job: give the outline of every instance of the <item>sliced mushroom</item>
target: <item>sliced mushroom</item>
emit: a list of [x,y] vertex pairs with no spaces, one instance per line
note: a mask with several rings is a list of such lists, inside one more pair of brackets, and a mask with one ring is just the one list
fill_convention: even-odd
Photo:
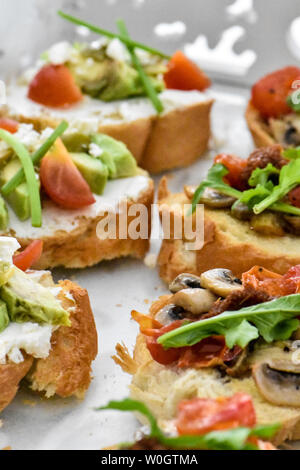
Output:
[[183,273],[179,275],[169,284],[169,288],[172,293],[175,293],[183,289],[190,288],[201,288],[200,277],[198,276],[186,273]]
[[222,297],[226,297],[228,295],[233,291],[238,289],[242,289],[242,284],[241,280],[233,275],[232,271],[226,269],[216,268],[202,273],[200,278],[202,287],[208,289],[217,295]]
[[283,342],[280,347],[267,347],[257,351],[252,359],[253,366],[252,369],[252,374],[260,394],[269,402],[278,405],[300,407],[300,365],[297,361],[293,360],[293,350],[288,342]]
[[253,213],[248,207],[246,204],[239,202],[235,204],[234,204],[231,209],[231,215],[239,220],[250,220],[253,214]]
[[167,304],[156,314],[155,319],[164,325],[168,325],[174,321],[179,320],[185,318],[184,312],[184,308],[180,306],[173,304]]
[[220,192],[212,188],[207,187],[204,191],[201,198],[199,202],[208,206],[209,207],[218,209],[231,207],[234,203],[236,199],[230,196],[223,194]]
[[188,312],[194,315],[199,315],[208,312],[216,300],[216,296],[207,289],[197,288],[190,288],[181,290],[174,294],[172,299],[172,303],[183,308]]

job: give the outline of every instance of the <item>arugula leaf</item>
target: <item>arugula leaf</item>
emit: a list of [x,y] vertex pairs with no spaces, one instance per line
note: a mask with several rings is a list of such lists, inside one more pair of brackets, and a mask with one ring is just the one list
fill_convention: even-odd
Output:
[[300,216],[300,208],[298,208],[290,204],[289,204],[282,202],[278,202],[273,204],[272,205],[270,209],[271,209],[274,211],[282,212]]
[[250,186],[255,187],[259,185],[270,187],[271,190],[273,186],[273,183],[269,181],[270,176],[275,175],[279,175],[280,174],[280,170],[279,170],[271,164],[270,163],[264,168],[257,168],[253,170],[248,182]]
[[193,197],[192,204],[192,212],[194,212],[203,194],[204,190],[208,187],[215,189],[226,195],[234,197],[238,199],[242,193],[239,191],[231,187],[230,185],[223,181],[224,176],[226,176],[229,172],[227,168],[219,163],[215,164],[209,169],[206,180],[202,181],[196,190]]
[[191,346],[205,338],[216,334],[224,336],[228,347],[231,348],[236,344],[243,348],[252,340],[262,336],[266,342],[271,342],[277,340],[285,340],[289,338],[294,331],[298,328],[300,323],[297,318],[300,312],[300,294],[294,294],[235,311],[226,311],[217,316],[195,322],[190,323],[167,333],[158,338],[158,343],[163,345],[164,348]]
[[[140,402],[128,398],[121,401],[111,401],[105,406],[96,409],[99,410],[110,410],[112,409],[122,411],[136,411],[144,415],[148,420],[150,424],[150,437],[156,438],[162,444],[169,448],[174,449],[226,450],[257,450],[257,446],[247,443],[248,437],[253,436],[264,439],[271,438],[281,426],[277,424],[267,425],[250,428],[240,427],[223,431],[213,431],[203,435],[184,435],[176,437],[167,437],[160,429],[155,418],[150,411],[147,406]],[[127,447],[132,444],[123,444],[122,447]]]
[[254,188],[244,191],[238,201],[239,202],[246,204],[249,208],[249,209],[253,209],[254,206],[263,200],[270,195],[270,190],[269,190],[265,187],[259,184],[259,185]]
[[282,154],[283,154],[284,157],[290,160],[294,160],[295,159],[300,158],[300,147],[295,147],[297,148],[289,148],[284,150]]
[[271,206],[275,203],[279,201],[291,190],[295,187],[300,184],[300,159],[296,159],[298,160],[293,160],[288,164],[282,167],[279,177],[279,184],[273,188],[271,194],[264,199],[253,207],[254,214],[259,214]]

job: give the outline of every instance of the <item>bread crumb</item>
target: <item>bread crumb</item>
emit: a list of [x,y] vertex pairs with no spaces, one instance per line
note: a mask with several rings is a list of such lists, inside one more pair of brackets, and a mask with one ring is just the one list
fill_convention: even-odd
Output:
[[146,255],[144,259],[144,264],[148,267],[152,269],[154,269],[156,267],[157,261],[157,255],[155,254],[150,253]]
[[11,446],[7,446],[1,449],[2,450],[12,450]]
[[144,299],[144,303],[147,304],[149,304],[150,300],[149,302],[149,299]]
[[116,304],[116,307],[122,307],[122,304]]

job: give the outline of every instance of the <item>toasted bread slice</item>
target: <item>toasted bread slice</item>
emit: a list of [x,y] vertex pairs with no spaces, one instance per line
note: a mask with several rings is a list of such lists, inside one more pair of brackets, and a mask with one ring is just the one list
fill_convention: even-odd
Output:
[[[8,105],[0,113],[23,122],[31,123],[39,130],[48,127],[56,127],[61,120],[65,119],[70,122],[72,127],[82,126],[84,120],[84,126],[88,126],[89,120],[97,120],[99,132],[107,134],[116,139],[124,142],[132,153],[141,167],[152,173],[157,173],[167,170],[190,165],[206,151],[210,135],[210,113],[213,101],[210,97],[194,91],[190,92],[168,90],[162,94],[162,101],[165,93],[166,95],[165,101],[166,109],[161,115],[156,115],[147,99],[139,99],[136,105],[134,100],[123,100],[118,106],[110,119],[101,116],[101,107],[108,105],[98,100],[92,100],[86,97],[84,102],[77,109],[56,112],[28,100],[26,96],[27,91],[26,87],[16,87],[18,95],[14,96],[14,91],[8,92]],[[119,108],[125,105],[127,110],[126,117],[120,115]],[[173,104],[171,99],[173,95],[179,97]],[[143,106],[147,107],[144,113],[139,111]],[[88,113],[89,107],[92,102],[92,110]],[[132,107],[132,113],[128,112]]]
[[[83,210],[76,211],[60,209],[49,202],[42,208],[43,224],[41,228],[31,227],[30,221],[20,222],[10,209],[10,221],[8,230],[0,235],[8,235],[16,237],[23,248],[36,238],[44,241],[42,257],[34,267],[38,269],[46,269],[61,266],[69,268],[82,268],[94,265],[101,261],[128,256],[143,258],[148,249],[151,227],[151,206],[154,196],[154,188],[153,181],[145,175],[132,178],[112,181],[109,185],[119,186],[123,184],[135,187],[141,182],[141,190],[136,198],[126,197],[126,186],[124,193],[120,192],[119,197],[127,203],[124,209],[128,212],[133,204],[143,204],[148,210],[148,238],[122,239],[118,236],[118,229],[116,239],[104,238],[97,237],[97,225],[109,214],[116,214],[116,223],[118,228],[119,216],[117,210],[112,207],[111,211],[105,208],[110,204],[114,206],[119,200],[110,199],[110,187],[107,187],[103,196],[95,196],[97,200],[95,204]],[[128,215],[127,225],[128,227],[133,217]]]
[[[125,346],[119,344],[116,349],[117,354],[114,358],[115,362],[126,372],[133,376],[130,388],[131,397],[146,404],[158,420],[160,427],[168,431],[172,428],[172,420],[176,417],[177,407],[180,401],[196,397],[207,398],[216,398],[232,395],[237,392],[248,393],[252,397],[256,412],[258,424],[281,423],[282,427],[272,440],[273,444],[278,445],[286,440],[296,440],[300,438],[300,408],[273,405],[265,400],[259,392],[252,377],[236,378],[221,374],[216,368],[208,368],[196,369],[192,368],[180,369],[174,366],[163,366],[153,360],[146,345],[145,336],[140,334],[137,338],[133,356],[132,358]],[[167,303],[170,296],[163,296],[152,304],[149,315],[153,316]]]
[[264,147],[272,145],[276,143],[275,139],[274,139],[269,130],[268,126],[261,116],[258,110],[249,102],[246,111],[245,116],[248,126],[253,138],[256,147]]
[[91,364],[97,354],[97,333],[87,291],[71,281],[65,280],[57,284],[61,289],[58,296],[64,308],[70,312],[71,327],[61,327],[52,334],[50,355],[44,359],[36,359],[28,355],[24,356],[24,361],[18,364],[10,363],[0,366],[0,412],[13,400],[17,392],[20,381],[25,377],[31,388],[49,397],[55,394],[62,397],[68,397],[74,395],[79,398],[83,397],[91,382]]
[[[300,263],[300,245],[298,236],[287,234],[283,236],[266,236],[253,231],[247,221],[241,221],[232,217],[229,211],[223,210],[216,210],[204,208],[204,244],[201,250],[189,251],[185,249],[185,241],[176,239],[164,240],[161,247],[159,258],[160,276],[168,283],[180,273],[187,272],[199,274],[209,269],[221,267],[231,269],[237,277],[255,265],[261,265],[270,270],[283,274],[291,267]],[[174,212],[176,204],[190,204],[190,200],[185,193],[173,194],[168,190],[166,177],[160,183],[158,198],[160,206],[164,205],[170,212]]]

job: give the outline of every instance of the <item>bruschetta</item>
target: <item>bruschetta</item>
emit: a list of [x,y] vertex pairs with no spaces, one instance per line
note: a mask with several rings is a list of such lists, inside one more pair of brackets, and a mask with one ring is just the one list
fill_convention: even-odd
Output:
[[[295,440],[300,438],[299,356],[297,349],[299,333],[300,285],[300,265],[292,268],[282,276],[258,266],[243,274],[242,278],[237,278],[227,269],[215,269],[204,272],[201,276],[185,273],[175,278],[169,286],[171,294],[163,296],[153,303],[147,315],[132,310],[132,317],[140,324],[140,331],[132,358],[124,345],[117,344],[115,362],[134,377],[130,387],[132,399],[141,401],[152,411],[162,429],[167,430],[170,422],[174,420],[183,400],[191,400],[192,404],[202,400],[223,402],[219,397],[226,397],[230,401],[232,395],[246,393],[252,397],[258,425],[282,423],[271,441],[277,445],[288,439]],[[185,421],[193,432],[193,407],[187,406],[191,417]]]
[[257,147],[262,147],[278,143],[285,147],[289,147],[294,148],[300,146],[300,117],[299,113],[300,109],[299,91],[300,81],[300,68],[296,66],[289,66],[271,73],[261,79],[253,86],[250,100],[246,112],[246,119],[254,141]]
[[[34,68],[24,73],[17,83],[9,86],[7,94],[7,105],[1,112],[8,117],[34,124],[35,128],[55,127],[64,119],[70,123],[70,129],[91,133],[99,132],[107,134],[125,143],[136,159],[139,165],[151,173],[155,173],[191,164],[206,151],[210,134],[210,112],[213,100],[205,90],[210,86],[210,79],[181,52],[176,52],[170,59],[158,52],[151,53],[136,47],[133,58],[126,45],[117,37],[109,39],[102,36],[91,43],[72,44],[65,41],[54,45],[44,52]],[[151,87],[152,102],[147,96]],[[141,78],[141,73],[147,82],[146,86]]]
[[[190,206],[191,210],[204,210],[202,226],[204,234],[202,248],[187,251],[185,237],[175,239],[171,232],[168,239],[163,240],[159,258],[160,276],[169,283],[180,272],[188,272],[199,274],[208,269],[222,266],[232,270],[238,277],[256,263],[282,274],[290,267],[300,262],[300,254],[298,224],[300,212],[298,197],[299,192],[300,154],[296,149],[283,150],[278,144],[256,150],[245,160],[233,155],[223,154],[217,155],[206,177],[198,186],[186,186],[181,194],[172,194],[168,189],[166,177],[161,180],[158,197],[160,209],[170,213],[170,217],[176,213],[176,207]],[[291,158],[291,150],[295,158]]]
[[[126,256],[143,257],[148,249],[150,232],[151,206],[154,190],[152,181],[144,170],[139,169],[133,156],[124,144],[106,135],[97,133],[86,136],[77,133],[66,135],[62,132],[68,123],[61,123],[55,131],[48,127],[38,133],[31,125],[5,119],[0,121],[0,181],[2,195],[0,199],[0,234],[16,237],[24,249],[34,240],[42,240],[44,244],[43,253],[36,266],[40,269],[58,266],[80,268],[93,265],[103,260]],[[129,224],[134,217],[128,213],[133,204],[142,204],[148,212],[146,236],[133,239],[130,235],[121,237],[119,231],[121,213],[127,216],[122,230],[127,232]],[[98,228],[110,216],[114,225],[115,235],[108,236]],[[28,164],[30,172],[28,176]]]
[[97,353],[97,333],[87,291],[68,279],[55,284],[49,271],[22,270],[28,266],[28,258],[34,259],[27,253],[14,254],[21,247],[15,238],[9,237],[0,237],[0,402],[0,411],[7,407],[17,393],[21,380],[25,379],[30,388],[48,398],[54,395],[62,397],[76,396],[82,399],[91,382],[91,364]]

